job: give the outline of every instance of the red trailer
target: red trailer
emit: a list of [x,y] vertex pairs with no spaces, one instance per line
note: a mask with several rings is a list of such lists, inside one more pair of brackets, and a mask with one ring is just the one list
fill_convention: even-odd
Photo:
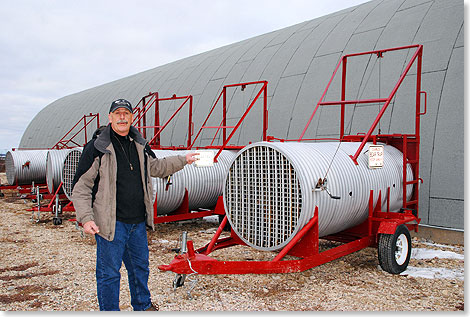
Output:
[[[177,274],[174,283],[175,287],[182,286],[186,274],[255,274],[300,272],[368,247],[377,248],[380,265],[384,270],[393,274],[397,274],[405,270],[409,262],[411,251],[411,240],[409,230],[418,231],[419,217],[419,183],[423,181],[419,176],[420,117],[426,113],[426,94],[421,88],[422,45],[411,45],[409,46],[371,51],[343,56],[336,67],[330,80],[299,138],[294,140],[285,140],[268,136],[269,141],[301,141],[314,140],[304,138],[307,129],[320,106],[340,106],[340,123],[339,142],[360,142],[361,144],[355,155],[351,155],[350,159],[357,165],[358,156],[367,142],[375,144],[379,142],[394,146],[403,153],[403,200],[399,212],[391,212],[388,207],[388,202],[384,197],[389,197],[386,192],[369,192],[368,216],[364,222],[349,229],[325,236],[319,237],[318,207],[315,207],[314,215],[286,246],[270,261],[227,261],[210,257],[211,252],[236,245],[247,245],[232,229],[229,237],[219,238],[227,221],[226,217],[209,243],[195,251],[192,241],[184,239],[180,250],[170,264],[158,266],[161,271],[171,271]],[[351,100],[346,100],[346,80],[347,62],[354,57],[367,55],[381,59],[389,53],[404,50],[412,55],[390,94],[386,98]],[[373,133],[378,124],[412,66],[416,65],[416,78],[414,120],[414,132],[406,134],[400,133],[389,134]],[[379,112],[366,134],[345,135],[345,106],[369,103],[382,103]],[[342,70],[341,85],[341,101],[323,102],[324,98],[340,66]],[[320,239],[342,242],[339,246],[323,251],[318,250]],[[298,258],[293,260],[283,260],[287,254]],[[413,176],[407,175],[407,166],[411,165]],[[411,184],[414,188],[411,196],[407,189]],[[424,95],[424,111],[421,106],[421,96]],[[225,208],[222,203],[217,207]]]

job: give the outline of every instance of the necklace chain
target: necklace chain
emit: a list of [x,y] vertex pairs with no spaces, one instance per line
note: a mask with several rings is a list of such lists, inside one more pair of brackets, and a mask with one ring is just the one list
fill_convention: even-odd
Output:
[[131,154],[130,155],[131,142],[133,141],[130,141],[129,146],[129,158],[128,156],[124,149],[123,145],[122,144],[117,136],[113,135],[116,139],[120,145],[125,157],[126,157],[127,160],[129,164],[130,170],[133,171],[133,166],[131,162],[130,161],[130,156]]

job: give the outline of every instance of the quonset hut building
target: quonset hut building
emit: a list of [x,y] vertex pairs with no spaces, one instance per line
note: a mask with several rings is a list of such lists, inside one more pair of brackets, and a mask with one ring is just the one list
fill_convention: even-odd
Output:
[[[421,118],[421,152],[420,175],[423,180],[420,189],[420,215],[424,227],[444,228],[448,232],[463,232],[464,226],[464,19],[464,3],[460,0],[375,0],[354,7],[183,59],[96,87],[61,98],[47,106],[31,121],[22,138],[20,148],[51,148],[84,114],[97,113],[106,121],[110,102],[118,98],[126,98],[134,104],[150,92],[158,92],[161,97],[193,95],[193,119],[196,129],[200,126],[219,95],[223,85],[262,80],[268,81],[269,135],[285,139],[298,138],[316,104],[320,98],[341,56],[347,54],[417,44],[423,44],[422,90],[427,91],[427,114]],[[347,75],[348,99],[378,98],[388,96],[411,55],[411,51],[402,51],[380,58],[361,58],[357,64],[347,64],[352,68]],[[413,123],[413,93],[416,72],[413,68],[380,123],[381,133],[404,133]],[[338,137],[338,109],[321,107],[306,133],[308,137]],[[358,105],[349,106],[346,115],[346,133],[355,134],[366,131],[378,111],[378,105]],[[254,98],[255,87],[249,87],[243,91],[235,89],[228,98],[228,126],[237,121],[247,105]],[[162,142],[176,145],[183,144],[188,134],[186,111],[182,112],[162,136]],[[233,142],[241,144],[260,140],[260,107],[246,121]],[[162,123],[174,112],[177,103],[170,102],[159,109]],[[325,99],[338,100],[339,86],[333,83]],[[205,131],[199,143],[208,142],[209,134]]]

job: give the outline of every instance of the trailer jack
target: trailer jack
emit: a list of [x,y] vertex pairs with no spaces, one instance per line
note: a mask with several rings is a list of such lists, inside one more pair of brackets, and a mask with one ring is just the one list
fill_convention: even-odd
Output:
[[[37,213],[37,216],[35,220],[34,217],[34,209],[32,210],[31,217],[31,221],[34,222],[38,223],[40,220],[40,207],[41,207],[40,203],[42,196],[40,193],[39,187],[38,185],[36,192]],[[31,188],[34,188],[34,184],[33,183],[33,187]],[[35,189],[31,190],[33,191]]]
[[[192,267],[192,266],[190,261],[188,257],[188,265],[192,272],[188,274],[184,274],[176,273],[173,282],[173,289],[175,290],[180,287],[184,286],[185,281],[188,280],[191,284],[187,291],[188,297],[190,299],[192,299],[191,291],[194,289],[198,281],[196,276],[198,273]],[[181,255],[187,254],[188,250],[187,244],[188,242],[187,237],[187,233],[188,232],[184,231],[181,236],[180,243],[180,248],[171,249],[176,252],[178,256],[183,256]]]

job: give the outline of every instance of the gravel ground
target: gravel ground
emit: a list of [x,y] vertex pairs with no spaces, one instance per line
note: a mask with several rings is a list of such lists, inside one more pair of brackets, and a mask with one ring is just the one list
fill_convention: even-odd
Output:
[[[170,249],[177,246],[181,232],[186,230],[197,248],[209,242],[217,227],[216,223],[200,220],[191,222],[159,224],[156,231],[147,233],[150,246],[150,278],[149,285],[153,301],[159,304],[161,311],[453,311],[464,310],[464,281],[456,277],[432,279],[402,275],[392,275],[381,270],[378,262],[376,249],[368,248],[300,273],[255,275],[199,275],[189,298],[188,291],[193,284],[188,280],[184,287],[173,290],[172,283],[175,273],[158,271],[158,265],[170,263],[175,254]],[[95,239],[90,236],[83,236],[71,220],[75,214],[64,213],[65,220],[62,225],[54,226],[51,213],[42,213],[39,222],[31,222],[31,213],[25,210],[33,204],[16,197],[16,193],[6,191],[6,197],[0,199],[0,255],[0,311],[86,311],[99,310],[94,273],[95,263]],[[212,253],[215,258],[229,260],[272,259],[273,253],[260,252],[248,247],[237,246]],[[464,270],[464,260],[435,258],[422,260],[411,259],[410,267]],[[127,283],[127,273],[122,267],[120,310],[132,310]],[[441,246],[430,246],[425,240],[413,238],[413,247],[441,249]],[[464,246],[457,246],[451,251],[464,254]]]

